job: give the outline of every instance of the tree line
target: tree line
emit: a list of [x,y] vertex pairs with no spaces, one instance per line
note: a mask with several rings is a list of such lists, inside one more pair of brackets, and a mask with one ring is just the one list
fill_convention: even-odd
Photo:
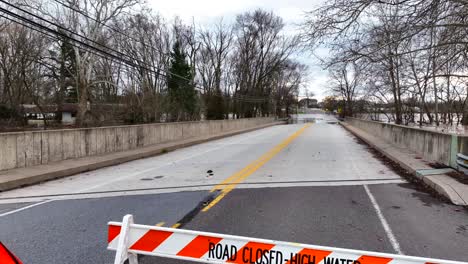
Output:
[[128,123],[136,123],[209,119],[246,118],[264,116],[288,116],[297,101],[299,87],[304,81],[307,67],[293,58],[300,49],[299,36],[287,34],[283,20],[272,12],[257,10],[237,15],[234,23],[225,23],[221,18],[215,24],[202,26],[195,23],[188,24],[177,18],[167,20],[139,0],[0,0],[0,119],[3,125],[25,125],[25,105],[36,105],[40,112],[47,113],[50,105],[56,106],[56,122],[60,121],[61,110],[68,104],[76,105],[76,126],[83,126],[107,123],[118,120]]
[[303,28],[303,38],[311,48],[328,47],[331,52],[322,62],[330,71],[330,88],[335,97],[326,99],[328,105],[340,104],[344,115],[351,116],[366,112],[388,115],[391,120],[398,124],[459,124],[468,125],[467,91],[468,87],[468,1],[462,0],[331,0],[320,7],[307,13]]

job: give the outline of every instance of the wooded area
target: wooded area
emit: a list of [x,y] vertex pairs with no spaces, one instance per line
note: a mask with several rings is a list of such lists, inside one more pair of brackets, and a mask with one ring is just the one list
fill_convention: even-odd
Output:
[[396,124],[429,124],[468,125],[468,107],[466,103],[468,84],[468,0],[332,0],[324,3],[320,8],[307,13],[307,18],[303,26],[303,38],[311,48],[326,47],[331,50],[331,55],[324,60],[324,65],[330,70],[331,88],[335,97],[326,98],[329,106],[341,102],[344,115],[351,116],[367,112],[377,116],[388,115]]
[[258,10],[237,15],[234,24],[225,23],[220,17],[218,24],[207,26],[185,24],[178,18],[169,21],[138,0],[0,0],[0,125],[4,127],[26,125],[31,105],[43,117],[45,125],[60,124],[65,109],[73,108],[72,115],[76,120],[76,126],[84,126],[121,123],[138,123],[255,117],[272,115],[287,116],[297,101],[298,91],[307,68],[292,57],[299,48],[299,37],[284,33],[285,24],[281,18],[271,12]]

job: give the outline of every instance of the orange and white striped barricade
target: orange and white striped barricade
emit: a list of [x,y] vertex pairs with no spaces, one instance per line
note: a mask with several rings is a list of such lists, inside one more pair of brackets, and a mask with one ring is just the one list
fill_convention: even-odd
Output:
[[231,263],[254,264],[436,264],[468,264],[465,262],[461,262],[408,256],[365,251],[336,248],[252,238],[212,233],[134,224],[132,215],[126,215],[122,222],[108,222],[108,249],[116,251],[115,264],[123,264],[128,258],[130,264],[138,264],[137,254],[185,260],[206,263]]
[[17,257],[0,241],[0,263],[3,264],[22,264],[21,260]]

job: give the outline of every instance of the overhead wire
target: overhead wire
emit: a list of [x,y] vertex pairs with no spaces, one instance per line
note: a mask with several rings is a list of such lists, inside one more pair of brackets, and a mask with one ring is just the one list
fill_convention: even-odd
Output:
[[116,28],[94,18],[85,12],[77,8],[58,0],[51,0],[89,19],[121,35],[126,37],[127,38],[140,43],[141,44],[146,48],[147,47],[153,50],[163,54],[165,55],[169,55],[169,53],[158,50],[151,45],[148,44],[142,40],[140,40],[128,34],[127,34],[120,30]]
[[[149,45],[142,40],[137,39],[130,35],[125,33],[118,29],[100,21],[87,14],[87,13],[61,1],[57,0],[51,0],[73,11],[78,13],[87,18],[115,32],[143,45],[144,47],[148,47],[157,52],[161,53],[161,51],[157,50],[153,47]],[[162,52],[162,54],[169,55],[169,53]],[[250,96],[246,96],[244,97],[249,97],[253,98]],[[264,99],[259,99],[262,100]]]
[[[37,15],[22,8],[16,6],[3,0],[0,0],[1,2],[21,11],[22,12],[27,14],[38,19],[54,26],[62,30],[66,31],[75,36],[77,36],[87,41],[98,45],[112,52],[114,52],[121,56],[127,57],[140,63],[145,64],[143,62],[115,49],[109,47],[105,45],[73,31],[56,23],[43,18]],[[64,37],[70,38],[72,41],[78,42],[96,50],[99,49],[99,52],[105,52],[107,56],[108,54],[116,58],[120,58],[115,55],[101,49],[78,40],[70,37],[70,36],[64,34],[60,34]],[[184,80],[191,81],[191,80],[182,76],[169,72],[169,74]],[[150,66],[158,70],[162,71],[166,71],[154,66]],[[134,66],[143,67],[140,65],[135,64]],[[60,33],[59,31],[53,31]],[[128,61],[132,63],[132,61]],[[147,68],[143,68],[147,70]]]
[[[17,21],[8,17],[4,15],[0,14],[0,17],[11,21],[24,27],[42,34],[45,35],[50,38],[58,41],[62,41],[63,40],[53,34],[48,33],[34,27],[23,22]],[[109,58],[103,55],[87,49],[83,47],[77,45],[73,43],[69,44],[73,46],[97,56],[98,56],[104,59],[109,59]],[[230,99],[234,99],[238,101],[249,102],[261,102],[259,101],[251,101],[253,100],[248,98],[250,97],[236,96],[229,96]],[[42,62],[42,63],[47,65],[51,67],[53,67],[54,66],[48,63]],[[128,73],[130,71],[127,69],[124,70]],[[2,11],[1,9],[0,7],[0,11]],[[163,76],[166,77],[168,76]],[[225,96],[220,96],[223,97]]]
[[[49,21],[21,8],[12,5],[4,0],[0,0],[0,2],[4,3],[25,13],[48,23],[68,32],[72,35],[78,36],[84,39],[97,44],[109,50],[117,53],[131,59],[131,61],[120,57],[112,53],[89,44],[80,40],[74,38],[69,35],[45,26],[30,19],[10,11],[4,8],[0,7],[0,11],[10,16],[25,22],[20,24],[31,29],[48,36],[59,41],[62,41],[57,35],[84,46],[73,45],[73,46],[91,53],[92,54],[107,59],[109,57],[122,62],[132,67],[146,70],[153,73],[168,78],[168,74],[184,80],[192,82],[192,80],[171,72],[155,67],[158,71],[150,69],[145,66],[139,65],[133,62],[134,58],[117,50],[110,48],[79,34],[61,26],[53,22]],[[256,98],[249,96],[237,95],[233,95],[229,98],[241,101],[258,103],[267,101],[269,99],[263,98]],[[204,91],[205,89],[194,84],[195,88]],[[16,23],[20,23],[4,16],[3,17]],[[46,34],[43,30],[52,34]],[[161,70],[167,74],[160,73]],[[27,25],[25,23],[29,24],[36,28]],[[88,49],[94,50],[92,52]],[[135,61],[142,62],[137,60]]]

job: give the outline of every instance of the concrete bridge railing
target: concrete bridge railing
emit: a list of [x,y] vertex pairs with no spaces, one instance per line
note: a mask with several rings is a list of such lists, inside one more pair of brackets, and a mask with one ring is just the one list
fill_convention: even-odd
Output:
[[207,137],[223,133],[252,128],[274,122],[275,118],[253,118],[249,119],[224,120],[191,122],[145,124],[139,125],[73,129],[36,131],[26,132],[0,133],[0,170],[5,170],[26,167],[64,160],[104,154],[134,149],[174,141],[185,140],[198,137]]
[[363,130],[396,146],[407,148],[419,154],[425,159],[435,161],[444,164],[453,168],[457,168],[457,153],[468,154],[468,137],[464,136],[433,131],[425,129],[392,124],[353,118],[346,118],[346,122],[355,127]]

